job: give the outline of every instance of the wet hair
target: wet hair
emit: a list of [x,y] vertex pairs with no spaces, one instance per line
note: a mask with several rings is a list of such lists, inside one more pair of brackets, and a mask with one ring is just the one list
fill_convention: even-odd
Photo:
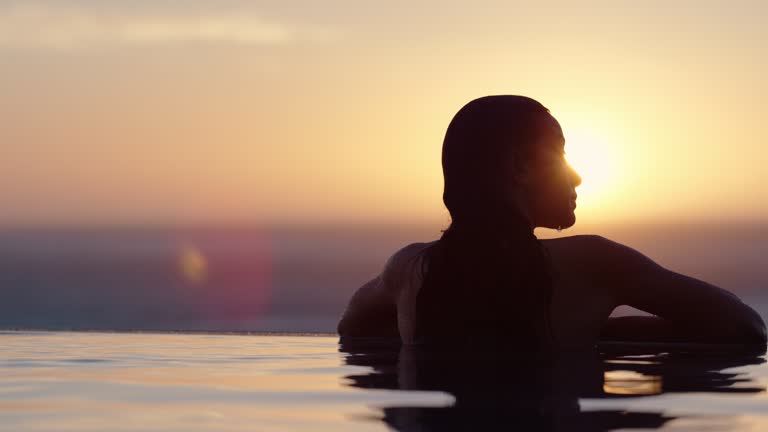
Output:
[[416,302],[415,338],[418,343],[454,343],[458,341],[497,344],[501,342],[512,347],[523,346],[527,349],[547,346],[552,336],[549,312],[552,284],[550,260],[544,248],[534,235],[530,223],[510,200],[510,189],[515,171],[532,158],[540,144],[542,116],[550,116],[549,111],[540,103],[526,96],[485,96],[469,102],[455,115],[446,132],[442,152],[444,183],[443,201],[450,213],[452,222],[437,242],[426,251],[424,281]]

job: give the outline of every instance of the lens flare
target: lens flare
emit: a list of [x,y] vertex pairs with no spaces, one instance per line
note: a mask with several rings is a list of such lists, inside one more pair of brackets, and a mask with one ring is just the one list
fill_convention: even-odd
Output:
[[246,229],[235,229],[201,228],[192,230],[182,230],[174,234],[172,253],[174,280],[179,288],[174,290],[175,300],[183,310],[185,318],[195,325],[203,325],[208,329],[222,328],[248,330],[255,329],[269,304],[273,270],[273,253],[269,236],[260,230]]
[[204,284],[208,277],[209,268],[208,261],[204,254],[198,248],[193,245],[184,245],[179,250],[177,258],[177,265],[178,271],[184,281],[190,284],[197,285]]

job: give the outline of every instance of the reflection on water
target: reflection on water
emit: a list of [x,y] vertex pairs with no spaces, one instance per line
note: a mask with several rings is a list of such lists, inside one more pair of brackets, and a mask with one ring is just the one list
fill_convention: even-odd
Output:
[[351,388],[341,383],[344,375],[364,372],[364,368],[345,365],[339,352],[336,337],[322,336],[44,332],[0,332],[0,430],[5,431],[257,431],[383,431],[387,428],[378,422],[360,421],[373,415],[370,407],[404,403],[410,406],[446,406],[454,400],[448,394],[429,392],[370,391]]
[[617,371],[605,371],[604,378],[603,390],[606,394],[625,395],[652,395],[662,393],[662,382],[661,377],[650,375],[643,375],[637,372],[626,370],[621,370]]
[[710,430],[721,431],[766,430],[768,419],[764,389],[768,380],[768,370],[761,355],[727,355],[607,350],[563,356],[551,361],[506,353],[452,350],[425,352],[396,346],[340,346],[335,336],[38,332],[0,332],[0,431],[146,431],[397,431],[508,430],[601,431],[636,428],[693,431]]
[[[348,375],[349,384],[353,387],[447,392],[455,397],[455,403],[449,407],[415,407],[402,404],[382,408],[381,421],[398,431],[521,430],[603,431],[621,429],[709,430],[702,425],[718,424],[716,430],[743,430],[746,411],[741,413],[737,402],[730,412],[713,412],[701,406],[701,396],[706,395],[715,400],[724,400],[724,394],[743,396],[744,403],[765,391],[765,379],[757,379],[754,370],[764,371],[764,359],[756,354],[729,355],[695,352],[660,352],[649,347],[649,353],[623,352],[615,346],[598,352],[572,353],[552,359],[521,357],[519,353],[450,350],[436,351],[411,347],[373,346],[369,344],[342,344],[348,364],[369,366],[369,373]],[[762,416],[752,418],[753,426],[766,425]],[[636,404],[637,400],[646,400],[652,403]]]

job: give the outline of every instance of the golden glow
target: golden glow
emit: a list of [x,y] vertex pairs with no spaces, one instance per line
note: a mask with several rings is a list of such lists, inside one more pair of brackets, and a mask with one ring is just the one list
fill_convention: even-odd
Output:
[[630,144],[632,140],[627,137],[627,132],[619,133],[620,127],[615,118],[595,107],[587,107],[575,108],[566,106],[563,110],[553,110],[553,114],[561,124],[566,141],[565,145],[566,159],[582,178],[582,182],[577,188],[578,197],[577,216],[580,221],[604,217],[608,214],[614,214],[631,201],[626,189],[627,182],[631,182],[637,166],[630,162],[633,158],[633,152],[637,147]]
[[[568,159],[582,175],[577,214],[579,221],[631,219],[649,221],[713,218],[768,219],[768,200],[754,199],[768,181],[765,147],[761,141],[768,62],[763,54],[768,29],[758,17],[767,16],[768,3],[734,9],[723,3],[691,15],[685,7],[657,13],[653,7],[615,6],[597,14],[564,1],[543,7],[496,1],[483,8],[447,8],[437,1],[413,11],[405,25],[400,10],[384,8],[377,14],[357,5],[335,6],[300,0],[301,8],[280,8],[243,2],[228,10],[203,4],[180,7],[149,1],[127,7],[117,2],[94,2],[95,7],[38,0],[0,5],[0,116],[4,121],[0,136],[4,149],[0,178],[1,224],[49,224],[207,222],[446,222],[441,200],[440,147],[446,127],[454,113],[469,100],[487,94],[520,94],[532,96],[548,107],[563,126]],[[58,70],[55,80],[43,71]]]
[[622,171],[623,167],[619,166],[619,162],[615,156],[613,148],[602,139],[597,131],[586,129],[578,129],[574,128],[566,132],[567,137],[566,150],[566,157],[569,162],[582,178],[582,183],[578,188],[579,195],[595,199],[608,192],[612,186],[612,182],[617,181],[617,173]]
[[613,371],[605,371],[604,378],[603,391],[608,394],[627,395],[652,395],[662,393],[662,380],[660,376],[656,376],[644,375],[633,371],[623,370],[617,370]]

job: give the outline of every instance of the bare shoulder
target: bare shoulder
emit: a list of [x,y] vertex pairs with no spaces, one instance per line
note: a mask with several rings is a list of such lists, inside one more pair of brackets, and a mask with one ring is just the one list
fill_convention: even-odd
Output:
[[580,286],[584,290],[592,292],[597,295],[606,296],[618,299],[620,296],[617,290],[625,286],[628,279],[638,280],[638,274],[647,275],[657,273],[661,268],[642,254],[627,246],[598,235],[579,235],[541,241],[550,254],[553,265],[562,283],[568,286]]
[[430,242],[420,242],[408,244],[397,251],[390,257],[390,261],[395,262],[401,262],[410,260],[420,255],[428,248],[436,243],[438,241],[432,241]]
[[617,265],[625,265],[646,259],[642,254],[627,246],[598,235],[578,235],[541,241],[552,255],[559,260],[579,264],[591,264],[600,267],[608,267],[612,268]]
[[356,290],[342,316],[337,328],[338,333],[343,336],[398,336],[398,302],[400,298],[403,277],[410,263],[415,262],[420,253],[427,247],[428,243],[413,243],[399,249],[387,260],[379,274]]
[[382,278],[385,284],[392,289],[396,289],[400,284],[401,279],[405,273],[413,270],[413,266],[420,262],[420,259],[428,248],[435,244],[436,240],[431,242],[422,242],[409,244],[396,251],[387,261],[382,272]]
[[598,235],[578,235],[553,239],[542,240],[541,242],[550,253],[554,259],[558,261],[576,264],[586,264],[590,262],[599,262],[604,256],[609,255],[612,248],[618,244]]
[[619,244],[599,235],[589,234],[578,235],[549,239],[540,240],[548,247],[567,248],[579,247],[600,248],[612,244]]

